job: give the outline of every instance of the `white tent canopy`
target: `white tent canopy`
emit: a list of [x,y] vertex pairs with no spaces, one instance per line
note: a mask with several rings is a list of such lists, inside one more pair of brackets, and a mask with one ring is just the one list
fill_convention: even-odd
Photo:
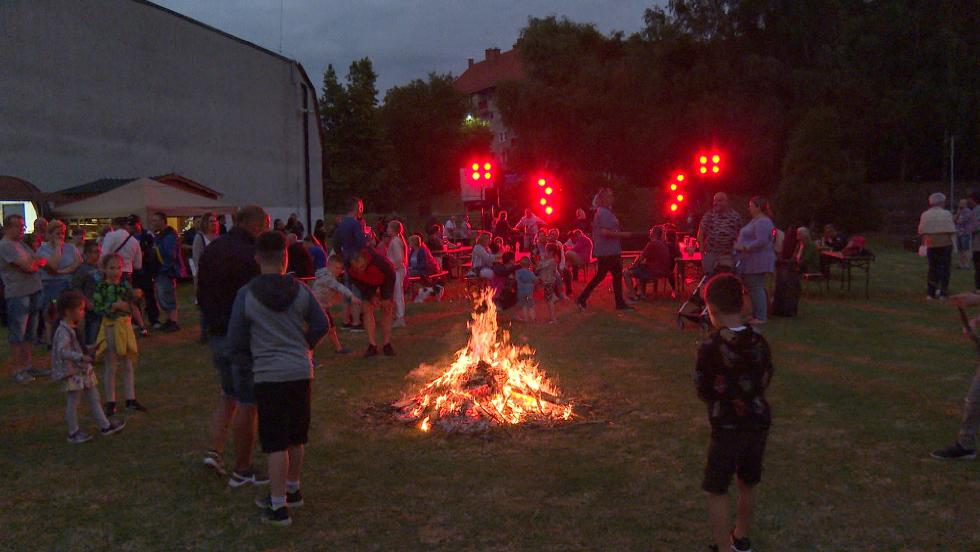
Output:
[[154,212],[160,211],[171,217],[198,216],[208,212],[221,213],[232,213],[236,207],[225,205],[216,200],[177,187],[144,177],[132,181],[111,190],[83,199],[59,205],[54,208],[55,216],[66,218],[110,218],[138,214],[145,220]]

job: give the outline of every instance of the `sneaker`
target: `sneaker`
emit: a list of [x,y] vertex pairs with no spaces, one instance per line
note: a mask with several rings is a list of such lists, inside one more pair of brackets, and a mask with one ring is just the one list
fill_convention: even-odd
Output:
[[78,444],[86,442],[92,440],[92,436],[88,434],[81,431],[75,431],[77,432],[68,435],[67,442],[71,444]]
[[139,337],[149,337],[150,334],[148,330],[144,327],[135,326],[135,332],[138,338]]
[[101,435],[106,436],[111,435],[120,431],[124,428],[126,424],[124,420],[114,419],[110,420],[110,424],[107,428],[100,429]]
[[399,318],[393,322],[392,325],[393,328],[402,328],[406,327],[406,322],[404,318]]
[[106,402],[103,407],[105,416],[108,418],[110,418],[115,415],[115,402]]
[[747,537],[739,539],[734,536],[734,533],[732,533],[731,538],[731,548],[732,552],[751,552],[751,546],[750,539]]
[[262,522],[268,524],[281,527],[286,527],[291,525],[292,520],[287,506],[283,506],[273,510],[271,504],[262,510]]
[[29,383],[34,381],[35,379],[27,370],[23,370],[15,373],[13,378],[16,383],[24,384]]
[[952,445],[944,449],[934,451],[929,455],[933,458],[945,460],[971,460],[976,458],[976,449],[965,449],[957,442]]
[[208,450],[205,455],[203,461],[204,465],[213,469],[220,476],[224,476],[226,472],[221,454],[214,450]]
[[[301,507],[305,504],[301,490],[298,489],[294,492],[287,491],[286,496],[286,506],[289,508],[294,508]],[[267,493],[267,494],[256,498],[255,505],[261,509],[271,508],[271,495]]]
[[267,485],[269,481],[268,477],[257,473],[251,468],[244,472],[233,471],[228,482],[229,486],[233,488],[237,488],[247,484],[252,484],[258,486]]
[[340,326],[341,330],[347,331],[351,331],[354,326],[355,325],[349,322],[345,322]]
[[359,324],[355,325],[352,325],[349,329],[349,331],[357,333],[365,331],[363,325]]
[[157,321],[158,322],[153,322],[151,325],[151,329],[154,330],[159,330],[161,329],[163,325],[161,322]]
[[132,400],[127,400],[125,406],[127,410],[142,412],[146,412],[149,410],[145,406],[138,402],[138,401],[134,399]]
[[385,356],[389,356],[390,357],[395,356],[395,353],[393,348],[391,344],[390,343],[383,345],[383,352]]
[[169,321],[160,326],[160,331],[167,333],[171,333],[179,331],[180,327],[178,323],[173,321]]
[[368,345],[368,346],[364,354],[364,358],[368,358],[373,357],[378,355],[378,350],[376,345]]
[[348,355],[352,354],[352,350],[346,347],[342,347],[339,349],[335,350],[335,353],[339,355]]

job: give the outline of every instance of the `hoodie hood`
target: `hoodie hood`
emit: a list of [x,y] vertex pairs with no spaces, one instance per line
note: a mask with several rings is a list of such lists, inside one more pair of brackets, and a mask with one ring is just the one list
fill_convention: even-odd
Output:
[[295,300],[299,292],[299,283],[290,275],[264,274],[255,277],[249,285],[249,289],[253,296],[265,307],[275,312],[285,312]]

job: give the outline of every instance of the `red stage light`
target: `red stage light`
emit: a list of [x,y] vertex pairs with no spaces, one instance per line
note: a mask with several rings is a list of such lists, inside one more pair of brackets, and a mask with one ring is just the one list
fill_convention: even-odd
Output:
[[472,170],[477,171],[479,170],[479,165],[478,163],[474,163],[472,166]]
[[546,195],[550,195],[552,194],[554,190],[550,186],[545,188],[544,192]]
[[714,154],[711,159],[712,163],[717,164],[720,162],[720,157],[718,154]]
[[708,161],[708,157],[703,155],[702,154],[699,158],[699,163],[702,164],[702,165],[707,163]]
[[717,174],[720,172],[720,168],[716,165],[712,167],[712,172],[716,174]]
[[484,178],[488,180],[492,177],[491,173],[487,172],[488,173],[484,173]]
[[549,216],[553,214],[553,209],[551,206],[547,206],[549,207],[546,207],[545,212]]
[[491,163],[488,162],[484,164],[484,170],[489,171],[491,168]]
[[547,199],[545,198],[541,198],[539,203],[543,206],[547,205]]
[[678,205],[676,204],[671,204],[670,207],[670,211],[672,212],[676,212],[678,209]]
[[672,191],[676,191],[678,188],[677,184],[671,184],[670,186],[670,190]]
[[706,174],[708,170],[707,167],[703,166],[699,168],[699,170],[701,174]]
[[680,202],[684,201],[684,195],[680,194],[679,193],[676,197],[676,199],[679,203]]
[[480,176],[479,173],[475,172],[473,173],[472,174],[472,179],[475,180],[479,180]]
[[685,175],[682,173],[678,173],[676,176],[676,180],[679,182],[683,182],[685,179]]

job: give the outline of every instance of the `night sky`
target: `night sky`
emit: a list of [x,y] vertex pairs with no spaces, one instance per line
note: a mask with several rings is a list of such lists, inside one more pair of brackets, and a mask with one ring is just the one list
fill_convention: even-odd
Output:
[[[406,83],[415,78],[424,78],[430,71],[460,75],[467,68],[467,58],[483,59],[485,48],[510,49],[530,16],[564,15],[575,22],[592,22],[604,33],[619,30],[630,34],[643,28],[643,10],[661,2],[652,0],[282,0],[282,54],[301,62],[314,82],[319,86],[325,67],[332,62],[342,79],[351,61],[365,56],[370,57],[378,74],[379,101],[388,87]],[[158,4],[274,51],[280,51],[280,0],[154,0]]]

